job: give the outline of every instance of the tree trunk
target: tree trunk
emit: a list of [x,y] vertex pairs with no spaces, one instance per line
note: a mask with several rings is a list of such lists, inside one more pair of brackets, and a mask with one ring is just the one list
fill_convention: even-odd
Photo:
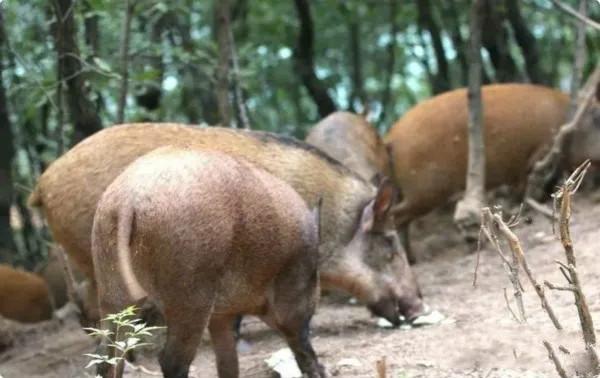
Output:
[[[571,118],[577,109],[578,103],[578,93],[580,88],[583,75],[583,70],[586,59],[586,45],[585,41],[586,33],[586,24],[582,21],[578,21],[576,29],[576,43],[574,55],[574,64],[572,74],[570,92],[570,96],[571,102],[569,112],[569,118]],[[587,18],[587,0],[580,0],[579,13]]]
[[[86,16],[84,20],[84,36],[85,44],[90,48],[92,57],[96,57],[100,56],[100,41],[99,20],[99,16],[94,13],[93,14]],[[91,6],[88,1],[84,1],[84,5],[86,13],[91,11]]]
[[537,83],[547,84],[547,78],[541,67],[539,52],[537,46],[537,41],[527,26],[527,25],[521,14],[520,7],[518,0],[506,0],[507,17],[514,32],[514,36],[520,48],[524,58],[526,71],[531,81]]
[[349,109],[355,112],[357,111],[357,104],[358,102],[363,109],[367,106],[364,88],[364,82],[362,66],[362,62],[361,43],[360,39],[361,33],[361,26],[355,14],[348,7],[345,3],[342,7],[342,12],[347,21],[348,36],[349,44],[348,48],[351,58],[351,67],[352,89],[349,98]]
[[454,216],[455,222],[465,231],[472,231],[474,226],[479,225],[480,213],[485,201],[485,153],[483,115],[483,106],[481,96],[481,47],[483,8],[482,0],[473,0],[471,7],[471,18],[470,23],[471,37],[469,49],[469,73],[468,96],[469,117],[468,128],[468,164],[466,180],[466,187],[464,198],[457,204]]
[[419,29],[428,31],[431,38],[432,45],[436,59],[437,65],[437,72],[435,75],[435,82],[434,93],[444,92],[450,89],[450,82],[448,64],[442,42],[441,33],[439,26],[434,18],[432,10],[432,6],[429,0],[417,0],[418,18]]
[[509,34],[503,24],[505,13],[501,6],[502,4],[493,0],[484,0],[484,13],[482,27],[482,41],[483,45],[489,53],[492,64],[495,70],[495,75],[496,81],[503,82],[520,81],[518,70],[509,50]]
[[385,121],[389,105],[391,101],[391,86],[396,63],[396,38],[398,33],[397,10],[397,2],[393,0],[389,2],[389,18],[391,39],[386,48],[387,52],[387,56],[385,72],[384,87],[381,98],[381,108],[382,110],[379,117],[378,122],[380,124]]
[[73,123],[74,131],[74,138],[76,142],[100,130],[102,127],[101,121],[93,104],[86,95],[85,84],[77,41],[74,12],[74,4],[72,0],[53,0],[53,4],[56,18],[54,29],[55,48],[57,55],[58,64],[59,80],[64,80],[67,87],[66,95],[70,117]]
[[461,19],[458,12],[457,12],[455,0],[442,1],[441,4],[444,7],[443,11],[446,16],[443,20],[446,20],[445,27],[449,34],[457,56],[456,57],[460,67],[461,76],[459,81],[460,86],[464,86],[468,75],[468,64],[465,52],[467,47],[460,29]]
[[231,56],[230,33],[230,13],[229,0],[215,0],[215,9],[216,35],[218,47],[217,87],[216,94],[220,118],[220,122],[223,127],[231,127],[231,119],[230,86],[230,72]]
[[318,112],[321,117],[325,117],[336,110],[335,104],[327,92],[325,87],[315,74],[314,61],[314,40],[313,23],[310,10],[309,0],[294,0],[300,24],[300,29],[296,46],[294,53],[295,67],[300,77],[303,84],[318,108]]
[[125,0],[125,13],[122,28],[120,51],[120,65],[121,85],[119,95],[117,115],[117,123],[123,123],[125,118],[125,111],[128,89],[128,81],[129,72],[128,68],[129,58],[129,47],[131,31],[131,25],[135,4],[135,0]]
[[14,242],[10,222],[10,209],[12,201],[13,193],[11,178],[11,168],[14,152],[13,140],[7,100],[3,81],[4,61],[6,55],[7,37],[5,33],[2,7],[0,7],[0,261],[8,261],[11,252],[14,251]]

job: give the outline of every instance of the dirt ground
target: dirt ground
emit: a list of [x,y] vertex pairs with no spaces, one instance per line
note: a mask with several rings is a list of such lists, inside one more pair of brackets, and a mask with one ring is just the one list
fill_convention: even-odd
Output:
[[[428,377],[555,377],[556,373],[542,344],[545,339],[570,350],[573,355],[559,354],[568,366],[582,347],[572,294],[564,292],[551,292],[548,297],[565,329],[560,332],[555,331],[530,285],[524,280],[526,292],[524,297],[528,322],[520,325],[510,317],[503,295],[503,288],[511,287],[498,258],[488,247],[481,254],[478,286],[473,288],[472,283],[475,255],[468,252],[450,221],[451,216],[441,211],[419,222],[413,228],[414,249],[423,261],[415,266],[428,305],[446,316],[444,321],[435,325],[407,330],[379,328],[365,308],[358,305],[323,302],[314,318],[312,330],[313,343],[321,361],[333,377],[376,377],[376,361],[385,358],[389,378]],[[72,319],[63,322],[53,321],[41,325],[18,327],[13,346],[0,355],[0,373],[4,378],[23,377],[76,377],[93,376],[92,370],[84,370],[87,360],[82,354],[94,352],[93,342],[80,330],[76,321]],[[595,323],[600,326],[600,274],[597,254],[600,248],[600,205],[588,194],[575,200],[572,229],[580,272]],[[564,259],[561,245],[553,236],[550,222],[541,215],[530,213],[531,222],[524,222],[515,229],[521,239],[530,264],[540,281],[564,282],[553,260]],[[248,346],[240,355],[241,377],[273,377],[263,361],[272,353],[285,346],[282,340],[255,319],[249,318],[244,322],[243,333]],[[216,377],[214,360],[208,341],[204,341],[193,364],[192,377]],[[151,370],[159,371],[155,356],[149,351],[136,362]],[[126,377],[148,377],[152,376],[127,368]],[[341,360],[354,359],[350,366]]]

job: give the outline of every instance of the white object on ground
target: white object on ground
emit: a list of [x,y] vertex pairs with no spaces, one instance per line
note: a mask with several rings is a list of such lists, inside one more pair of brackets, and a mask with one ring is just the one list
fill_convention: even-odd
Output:
[[340,367],[358,367],[356,368],[362,367],[362,363],[356,358],[343,358],[338,361],[337,366]]
[[302,374],[297,364],[292,351],[288,348],[284,348],[279,350],[274,353],[267,359],[265,361],[270,368],[274,371],[279,374],[281,378],[301,378]]
[[[400,321],[404,323],[401,324],[399,328],[402,330],[408,330],[414,327],[418,327],[428,325],[432,325],[440,323],[447,318],[437,310],[432,310],[434,311],[429,311],[425,314],[417,317],[413,322],[409,323],[405,323],[404,322],[404,318],[400,315]],[[378,318],[377,323],[378,328],[394,328],[393,324],[384,318]]]
[[412,322],[412,326],[417,326],[430,325],[437,324],[441,322],[445,319],[445,316],[438,311],[434,310],[427,314],[418,317]]

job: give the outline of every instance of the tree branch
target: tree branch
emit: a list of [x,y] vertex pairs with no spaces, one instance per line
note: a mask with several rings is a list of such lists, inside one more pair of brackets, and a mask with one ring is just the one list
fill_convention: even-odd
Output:
[[596,22],[581,14],[576,11],[572,8],[565,4],[564,4],[557,0],[552,0],[552,3],[561,10],[566,13],[572,16],[585,23],[589,26],[594,28],[598,30],[600,30],[600,23]]

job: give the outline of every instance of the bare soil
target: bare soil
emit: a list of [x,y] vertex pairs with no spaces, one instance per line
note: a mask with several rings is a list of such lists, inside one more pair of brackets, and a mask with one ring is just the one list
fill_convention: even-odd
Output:
[[[347,303],[339,304],[325,298],[314,319],[312,328],[313,342],[321,361],[333,377],[376,377],[375,362],[385,358],[389,378],[422,377],[555,377],[556,373],[542,344],[544,339],[566,347],[573,354],[558,353],[567,366],[574,366],[583,349],[573,297],[568,292],[551,292],[549,299],[565,329],[559,332],[554,330],[535,293],[524,277],[527,324],[520,324],[512,319],[504,299],[503,289],[507,288],[510,296],[510,284],[497,256],[487,247],[482,251],[477,288],[472,285],[475,256],[463,242],[451,222],[451,214],[441,209],[413,226],[414,249],[423,260],[415,266],[427,304],[447,316],[446,320],[435,325],[407,330],[379,328],[364,307]],[[81,331],[75,319],[68,319],[61,322],[56,320],[36,325],[24,326],[9,322],[0,322],[0,337],[10,337],[13,345],[0,354],[0,373],[4,378],[23,377],[76,377],[93,376],[93,370],[83,370],[88,358],[82,354],[94,352],[94,342]],[[595,323],[600,326],[600,275],[597,255],[600,251],[600,205],[588,194],[575,198],[572,231],[581,276]],[[532,268],[540,281],[547,280],[561,284],[565,281],[556,268],[555,259],[565,260],[562,247],[553,235],[550,221],[538,214],[529,213],[530,222],[524,222],[516,228]],[[257,320],[249,317],[244,323],[243,332],[248,348],[239,355],[242,377],[273,377],[263,361],[286,344],[280,338]],[[204,341],[193,364],[192,376],[199,377],[217,376],[209,341]],[[135,362],[153,371],[159,371],[154,351],[148,351]],[[126,377],[148,377],[152,376],[127,368]],[[351,367],[340,363],[341,359],[356,359]]]

